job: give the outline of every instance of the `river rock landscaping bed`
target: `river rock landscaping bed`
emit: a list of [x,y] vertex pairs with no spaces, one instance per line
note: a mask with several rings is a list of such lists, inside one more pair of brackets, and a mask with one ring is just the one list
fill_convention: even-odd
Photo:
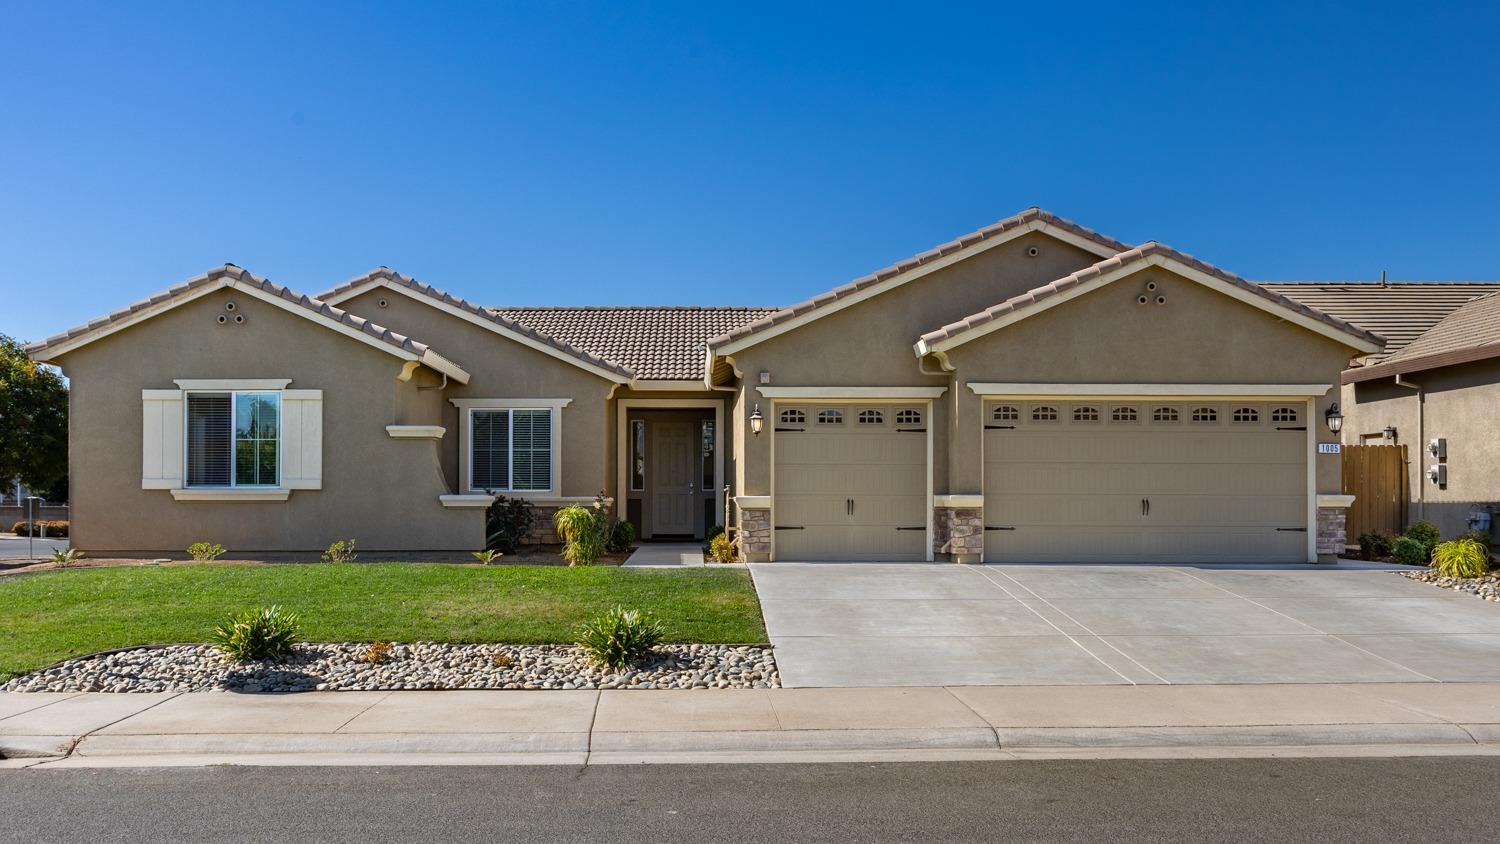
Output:
[[1465,592],[1475,595],[1486,601],[1500,603],[1500,574],[1492,573],[1476,578],[1458,578],[1442,575],[1430,570],[1413,572],[1401,572],[1408,578],[1454,591]]
[[12,680],[0,688],[4,692],[169,692],[230,691],[247,693],[328,690],[545,689],[659,689],[778,688],[781,682],[770,646],[672,645],[658,647],[655,657],[620,672],[592,666],[579,648],[567,645],[528,646],[419,643],[393,644],[380,663],[362,660],[372,650],[369,644],[297,644],[292,655],[282,660],[236,663],[208,644],[139,648],[78,658]]

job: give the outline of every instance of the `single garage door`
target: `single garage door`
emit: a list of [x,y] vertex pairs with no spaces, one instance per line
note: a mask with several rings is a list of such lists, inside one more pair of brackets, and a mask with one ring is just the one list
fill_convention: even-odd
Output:
[[1303,562],[1307,561],[1307,442],[1305,402],[1169,402],[1145,400],[1109,402],[993,401],[985,403],[985,560],[1001,562]]
[[775,559],[785,561],[910,561],[926,559],[928,415],[924,406],[876,405],[778,405],[775,409],[773,514],[775,533]]

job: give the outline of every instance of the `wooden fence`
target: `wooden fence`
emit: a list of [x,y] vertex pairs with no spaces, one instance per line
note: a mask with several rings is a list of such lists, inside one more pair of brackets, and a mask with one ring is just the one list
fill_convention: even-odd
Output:
[[1355,499],[1347,514],[1346,530],[1348,543],[1352,545],[1362,533],[1378,530],[1398,535],[1406,528],[1408,513],[1407,445],[1344,445],[1342,449],[1342,488],[1344,493],[1354,495]]

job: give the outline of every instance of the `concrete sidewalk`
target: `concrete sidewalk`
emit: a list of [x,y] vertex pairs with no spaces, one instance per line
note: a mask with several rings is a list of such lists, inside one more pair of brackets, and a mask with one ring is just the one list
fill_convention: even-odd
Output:
[[592,764],[687,761],[778,761],[1238,755],[1339,754],[1343,755],[1500,754],[1500,684],[1241,685],[1235,686],[986,687],[655,691],[535,691],[346,692],[285,695],[187,694],[0,694],[0,767],[52,767],[190,764]]

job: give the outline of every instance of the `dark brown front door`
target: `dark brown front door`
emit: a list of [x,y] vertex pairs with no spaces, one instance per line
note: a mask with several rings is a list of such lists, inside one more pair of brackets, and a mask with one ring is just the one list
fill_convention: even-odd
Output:
[[695,531],[698,496],[697,481],[697,424],[693,422],[673,422],[657,422],[651,426],[653,432],[651,454],[652,501],[651,528],[654,535],[692,535]]

